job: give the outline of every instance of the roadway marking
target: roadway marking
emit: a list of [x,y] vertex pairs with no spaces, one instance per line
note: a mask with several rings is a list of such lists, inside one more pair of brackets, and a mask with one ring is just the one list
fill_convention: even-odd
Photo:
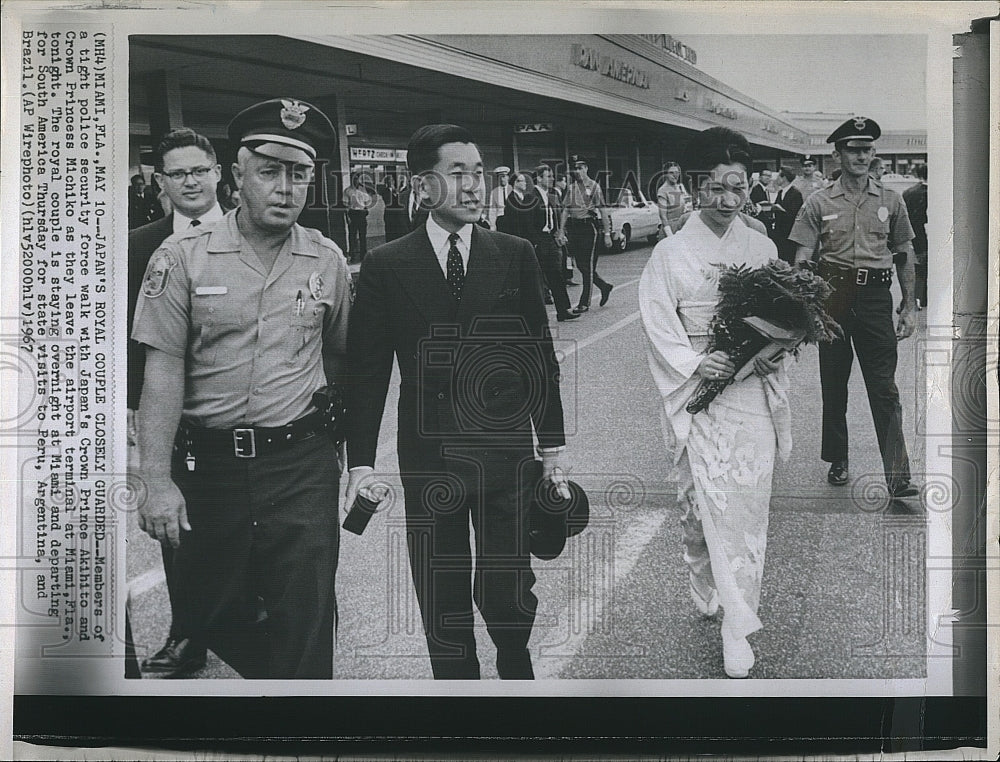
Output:
[[136,598],[142,595],[165,582],[165,575],[162,567],[157,567],[149,570],[128,581],[128,592],[131,597]]

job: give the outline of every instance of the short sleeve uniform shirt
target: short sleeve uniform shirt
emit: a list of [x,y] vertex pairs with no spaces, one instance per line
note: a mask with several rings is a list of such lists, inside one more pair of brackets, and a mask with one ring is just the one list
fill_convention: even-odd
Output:
[[892,254],[914,237],[905,206],[899,194],[882,186],[879,182],[869,178],[866,191],[858,203],[849,199],[839,179],[829,186],[821,189],[810,195],[797,216],[788,239],[815,251],[816,243],[820,244],[820,260],[831,264],[854,268],[889,268],[892,264]]
[[134,340],[187,361],[183,419],[195,425],[220,429],[249,425],[270,427],[288,424],[310,411],[312,393],[326,384],[322,353],[344,353],[350,303],[349,274],[345,258],[337,246],[317,231],[294,224],[269,273],[238,230],[236,209],[219,221],[169,237],[151,258],[138,301],[132,335]]
[[564,205],[568,212],[569,219],[588,219],[600,214],[600,210],[605,204],[601,187],[596,181],[586,177],[582,184],[576,181],[568,185]]

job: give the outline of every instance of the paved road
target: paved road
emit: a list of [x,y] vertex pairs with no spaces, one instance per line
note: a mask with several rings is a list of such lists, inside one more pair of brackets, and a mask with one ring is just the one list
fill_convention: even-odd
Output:
[[[571,541],[559,560],[534,562],[540,605],[531,644],[538,678],[724,678],[717,620],[702,620],[688,599],[673,485],[665,480],[657,395],[646,364],[644,341],[637,313],[637,281],[652,249],[646,246],[601,259],[600,272],[617,286],[608,305],[569,323],[553,323],[563,356],[564,402],[570,443],[566,454],[574,477],[591,496],[592,518],[588,531]],[[751,637],[758,659],[754,678],[902,678],[923,676],[925,660],[925,517],[919,501],[891,504],[883,499],[877,445],[859,369],[852,376],[850,416],[853,485],[834,489],[825,482],[826,465],[819,460],[820,399],[816,348],[806,348],[792,372],[793,455],[776,469],[760,615],[766,627]],[[362,538],[343,532],[338,580],[340,623],[335,677],[346,679],[423,679],[431,676],[406,559],[401,503],[375,518]],[[157,546],[132,526],[129,533],[129,574],[135,636],[141,649],[160,645],[170,617]],[[904,401],[904,423],[916,474],[922,472],[923,445],[916,435],[917,338],[902,343],[897,379]],[[395,396],[391,392],[378,459],[378,469],[395,474]],[[478,637],[484,677],[495,677],[495,654],[481,621]],[[234,677],[226,665],[213,657],[200,677]]]

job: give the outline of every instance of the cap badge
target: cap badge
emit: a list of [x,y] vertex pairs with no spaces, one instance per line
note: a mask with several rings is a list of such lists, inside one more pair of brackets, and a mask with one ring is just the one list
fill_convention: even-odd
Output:
[[288,130],[293,130],[301,126],[305,122],[306,116],[306,112],[310,109],[308,106],[296,100],[281,100],[283,107],[280,113],[282,123]]
[[854,122],[854,126],[856,130],[861,131],[865,130],[867,125],[867,120],[862,117],[855,117]]
[[310,276],[308,282],[309,289],[313,300],[320,300],[323,294],[323,290],[324,282],[322,277],[319,272],[313,272]]

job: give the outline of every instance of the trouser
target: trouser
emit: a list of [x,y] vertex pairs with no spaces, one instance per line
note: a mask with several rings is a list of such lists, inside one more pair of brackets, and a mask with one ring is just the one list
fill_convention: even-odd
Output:
[[171,623],[169,633],[169,638],[178,640],[188,638],[190,634],[183,631],[182,626],[185,620],[183,610],[185,602],[178,589],[175,567],[175,560],[176,550],[167,542],[162,542],[161,547],[161,554],[171,613]]
[[535,244],[535,252],[547,286],[552,294],[554,304],[559,315],[567,314],[570,309],[570,302],[560,260],[560,251],[551,234],[543,234],[542,238]]
[[[185,601],[182,631],[206,645],[246,678],[331,679],[337,606],[334,585],[339,543],[337,455],[333,444],[326,436],[315,436],[258,458],[240,459],[229,453],[196,454],[195,471],[186,470],[183,451],[174,453],[173,476],[186,501],[191,531],[184,533],[174,559],[178,591]],[[262,620],[257,616],[262,607],[267,616]]]
[[366,254],[367,248],[367,218],[368,212],[365,210],[348,210],[349,250],[352,259],[359,261],[363,259]]
[[927,276],[928,272],[927,251],[927,244],[926,240],[922,241],[915,239],[913,243],[914,251],[915,293],[915,298],[919,300],[922,306],[927,306]]
[[610,285],[597,274],[597,263],[600,245],[596,224],[588,220],[579,220],[570,218],[567,222],[567,234],[569,253],[574,259],[583,276],[583,287],[578,306],[589,306],[592,292],[592,284],[601,289]]
[[[484,483],[483,471],[475,466],[467,469],[450,464],[437,475],[405,474],[404,480],[408,552],[418,605],[419,603],[434,679],[480,679],[480,671],[473,628],[473,601],[479,610],[497,650],[497,669],[501,679],[534,679],[528,645],[538,600],[531,590],[536,579],[530,565],[527,513],[529,491],[517,478],[516,469],[504,468],[507,474],[498,479],[495,471]],[[475,536],[475,574],[470,546],[470,518]]]
[[848,384],[856,351],[866,386],[887,483],[890,489],[909,480],[911,475],[902,426],[902,414],[898,391],[894,378],[897,362],[897,341],[893,324],[892,298],[888,287],[861,287],[848,294],[835,294],[828,303],[836,303],[838,307],[830,313],[840,324],[844,333],[844,339],[820,344],[819,351],[823,409],[821,458],[828,463],[848,459],[848,433],[847,426]]
[[776,238],[775,242],[779,257],[783,261],[789,264],[794,264],[797,247],[796,243],[786,238]]

